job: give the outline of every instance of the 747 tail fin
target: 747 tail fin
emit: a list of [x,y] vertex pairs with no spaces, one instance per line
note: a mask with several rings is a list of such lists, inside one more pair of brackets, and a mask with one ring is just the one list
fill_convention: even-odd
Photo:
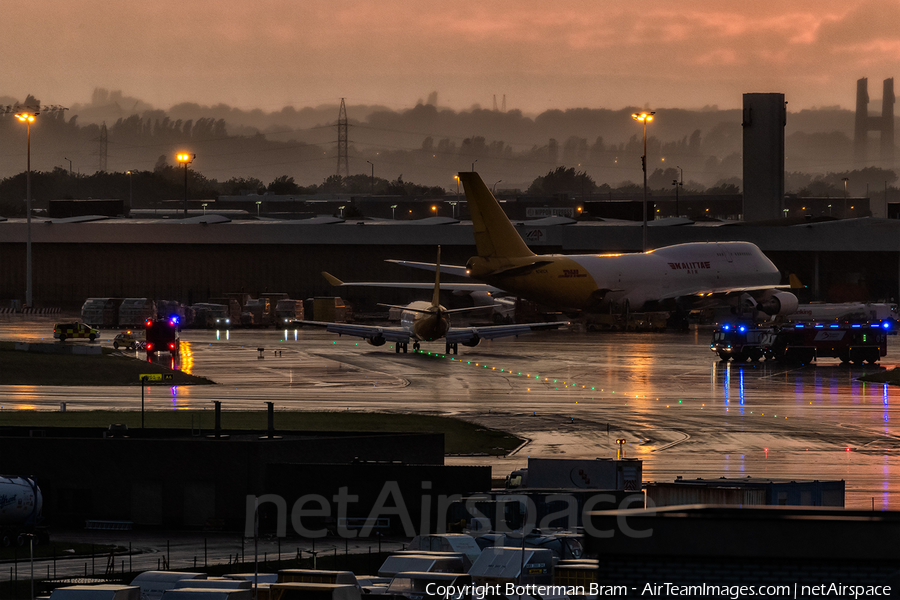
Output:
[[458,176],[464,187],[469,211],[472,218],[476,246],[479,257],[489,259],[531,257],[536,256],[529,249],[477,172],[460,172]]

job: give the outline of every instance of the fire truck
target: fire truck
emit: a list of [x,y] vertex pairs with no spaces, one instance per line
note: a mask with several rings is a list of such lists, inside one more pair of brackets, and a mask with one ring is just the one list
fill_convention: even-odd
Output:
[[714,331],[710,349],[724,361],[731,359],[736,362],[757,361],[763,358],[786,362],[807,364],[824,357],[840,358],[841,362],[859,364],[865,363],[874,364],[887,353],[887,336],[892,326],[892,320],[873,322],[799,323],[781,326],[758,326],[750,324],[725,325]]
[[145,324],[145,337],[144,348],[149,356],[161,352],[168,352],[173,356],[179,355],[180,351],[180,341],[178,335],[178,325],[179,321],[177,316],[173,316],[168,318],[146,319]]

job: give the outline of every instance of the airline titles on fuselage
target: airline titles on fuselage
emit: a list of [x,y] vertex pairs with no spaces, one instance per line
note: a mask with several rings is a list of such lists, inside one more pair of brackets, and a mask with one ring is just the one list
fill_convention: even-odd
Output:
[[557,277],[562,278],[576,278],[587,277],[587,273],[583,273],[578,269],[563,269],[561,274]]
[[702,269],[711,269],[710,262],[706,261],[697,261],[693,262],[671,262],[667,263],[671,270],[687,271],[690,274],[697,273]]

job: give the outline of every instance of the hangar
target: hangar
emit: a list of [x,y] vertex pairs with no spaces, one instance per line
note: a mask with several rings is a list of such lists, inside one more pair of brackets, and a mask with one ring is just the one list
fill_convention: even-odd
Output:
[[[436,245],[441,245],[444,264],[464,264],[475,252],[471,222],[442,217],[413,221],[336,219],[234,221],[215,215],[185,219],[117,219],[32,221],[34,306],[78,309],[87,297],[148,297],[192,304],[230,292],[284,292],[297,299],[336,293],[321,276],[323,269],[348,280],[429,281],[431,275],[384,262],[387,258],[433,262]],[[801,301],[887,301],[900,296],[900,220],[875,218],[841,219],[799,217],[780,219],[777,225],[727,222],[693,222],[686,219],[662,219],[651,223],[649,239],[652,248],[685,242],[741,240],[756,243],[785,274],[795,274],[807,288],[799,294]],[[617,221],[582,221],[555,217],[516,223],[519,231],[536,253],[637,252],[641,246],[641,223]],[[24,297],[27,224],[24,219],[10,219],[0,223],[0,307]],[[409,301],[408,290],[365,290],[366,300],[388,302]]]

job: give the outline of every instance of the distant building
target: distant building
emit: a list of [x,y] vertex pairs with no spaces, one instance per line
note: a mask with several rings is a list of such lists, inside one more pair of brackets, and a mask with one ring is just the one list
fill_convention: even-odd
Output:
[[775,219],[782,216],[785,186],[784,169],[785,151],[784,130],[786,123],[786,104],[782,93],[749,93],[743,95],[743,184],[744,188],[743,207],[743,216],[745,221],[762,221]]

